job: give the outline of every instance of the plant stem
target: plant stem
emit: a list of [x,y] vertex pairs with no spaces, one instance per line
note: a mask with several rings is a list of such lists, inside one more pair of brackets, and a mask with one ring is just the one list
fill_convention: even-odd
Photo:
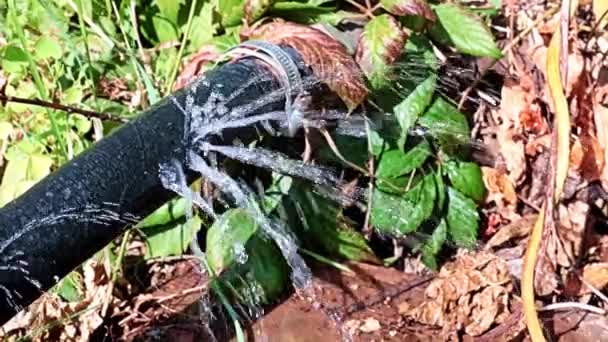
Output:
[[169,93],[171,90],[175,81],[185,46],[187,41],[188,41],[189,37],[191,31],[192,21],[197,4],[197,0],[193,0],[190,9],[186,29],[183,36],[175,63],[174,64],[172,71],[165,85],[165,92]]
[[[42,78],[38,70],[37,66],[34,62],[27,48],[27,41],[22,29],[18,24],[18,20],[15,14],[16,7],[15,0],[11,0],[9,13],[12,21],[13,27],[28,60],[28,65],[38,92],[40,97],[45,100],[49,99],[46,88],[42,80]],[[55,112],[51,110],[47,110],[51,125],[51,129],[63,156],[68,159],[67,149],[64,141],[62,140],[61,135],[55,114]]]

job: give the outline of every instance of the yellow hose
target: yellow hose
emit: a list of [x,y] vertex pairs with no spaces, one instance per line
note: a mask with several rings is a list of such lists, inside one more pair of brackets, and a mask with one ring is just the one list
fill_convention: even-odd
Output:
[[[546,202],[550,200],[557,202],[563,190],[568,171],[569,155],[570,118],[567,101],[564,92],[560,75],[560,65],[559,61],[561,30],[558,28],[555,32],[550,43],[547,54],[547,81],[553,101],[555,113],[555,124],[557,136],[555,176],[554,183],[555,188],[553,198],[547,198]],[[522,291],[522,301],[526,324],[532,342],[542,342],[546,341],[542,331],[542,327],[536,309],[534,298],[534,274],[546,215],[552,215],[552,213],[546,213],[547,206],[545,202],[532,231],[525,255],[521,281]]]

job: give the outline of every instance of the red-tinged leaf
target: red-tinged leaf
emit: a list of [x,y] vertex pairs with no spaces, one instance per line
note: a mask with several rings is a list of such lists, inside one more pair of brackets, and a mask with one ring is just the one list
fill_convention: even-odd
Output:
[[262,16],[267,10],[271,8],[276,1],[274,0],[245,0],[244,7],[244,15],[246,22],[250,24],[254,22]]
[[436,17],[426,0],[381,0],[380,2],[385,9],[392,14],[399,16],[404,16],[409,15],[422,17],[430,21],[435,21]]
[[196,76],[205,72],[207,67],[218,58],[220,57],[220,52],[216,46],[211,44],[209,44],[201,47],[198,52],[191,57],[187,64],[186,63],[178,76],[175,83],[174,90],[180,89],[184,87]]
[[286,22],[272,22],[254,29],[247,35],[251,39],[264,40],[272,43],[288,45],[297,50],[306,64],[312,68],[314,75],[326,84],[330,89],[336,93],[347,106],[349,110],[353,110],[367,99],[368,93],[362,73],[355,62],[341,43],[319,30],[303,25]]
[[366,24],[357,47],[356,56],[356,60],[363,71],[369,80],[373,88],[381,88],[387,85],[391,66],[401,54],[404,47],[407,36],[400,26],[396,19],[389,15],[384,14],[376,17]]

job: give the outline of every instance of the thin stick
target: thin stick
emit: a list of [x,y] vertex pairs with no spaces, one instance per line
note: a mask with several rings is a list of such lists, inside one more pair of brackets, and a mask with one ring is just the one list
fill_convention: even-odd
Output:
[[[503,55],[507,53],[536,27],[542,22],[559,11],[561,7],[554,7],[545,12],[543,16],[537,19],[528,27],[522,31],[508,44],[504,47],[501,51]],[[464,103],[468,97],[469,93],[478,86],[482,79],[489,70],[496,65],[499,60],[495,59],[486,67],[480,72],[480,76],[464,91],[458,105],[458,109],[462,109]]]
[[98,118],[104,120],[119,122],[123,123],[129,121],[124,118],[119,118],[110,114],[97,112],[63,105],[56,103],[41,100],[37,99],[29,99],[6,95],[0,94],[0,102],[12,102],[25,104],[49,108],[57,110],[63,111],[70,114],[75,113],[83,115],[87,117]]
[[606,315],[606,310],[587,304],[576,302],[561,302],[559,303],[555,303],[547,305],[539,309],[539,311],[547,311],[570,310],[581,310],[591,312],[600,315]]

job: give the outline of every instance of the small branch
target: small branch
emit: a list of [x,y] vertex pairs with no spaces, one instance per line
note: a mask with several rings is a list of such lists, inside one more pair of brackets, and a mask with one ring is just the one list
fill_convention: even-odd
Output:
[[128,121],[128,120],[124,118],[120,118],[110,114],[97,112],[83,109],[76,108],[55,103],[41,100],[37,99],[29,99],[11,96],[0,94],[0,103],[11,102],[20,103],[25,104],[49,108],[66,112],[70,114],[75,113],[83,115],[87,117],[94,118],[99,118],[99,119],[124,123]]
[[559,303],[555,303],[547,305],[539,309],[539,311],[547,311],[570,310],[581,310],[591,312],[600,315],[606,315],[606,310],[590,305],[582,303],[576,302],[561,302]]

